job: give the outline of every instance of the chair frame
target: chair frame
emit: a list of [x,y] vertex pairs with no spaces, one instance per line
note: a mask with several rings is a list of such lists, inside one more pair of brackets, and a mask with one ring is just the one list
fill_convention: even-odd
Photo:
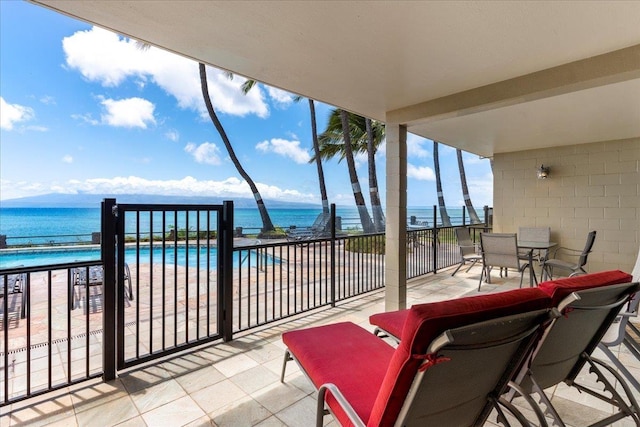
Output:
[[[517,241],[517,237],[515,233],[481,233],[480,238],[482,251],[483,265],[478,287],[478,291],[480,291],[483,278],[486,278],[487,283],[491,283],[490,278],[491,267],[498,267],[501,269],[515,268],[520,274],[520,287],[522,287],[524,270],[531,267],[528,262],[523,263],[518,254]],[[494,240],[503,244],[508,245],[505,250],[497,251],[493,251],[493,248],[488,249],[486,245],[492,246]],[[505,246],[500,247],[505,249]]]
[[[446,330],[430,343],[424,355],[416,355],[412,357],[424,360],[418,368],[395,422],[396,426],[414,426],[423,425],[425,417],[432,416],[439,417],[438,411],[432,412],[443,400],[449,401],[448,393],[454,395],[461,392],[461,387],[471,394],[477,389],[484,390],[490,388],[483,405],[477,414],[472,425],[483,426],[493,409],[497,411],[499,421],[509,426],[505,412],[516,418],[521,425],[530,425],[525,416],[508,401],[501,397],[509,386],[509,381],[520,368],[544,329],[543,325],[548,324],[555,315],[548,308],[492,319]],[[330,408],[325,409],[325,396],[329,391],[354,426],[362,427],[366,426],[367,421],[361,419],[338,387],[331,382],[317,386],[317,399],[316,427],[323,426],[325,415],[332,413]],[[466,383],[448,387],[439,383],[446,380],[449,370],[455,370],[474,363],[485,365],[488,375],[470,378],[473,385]],[[284,383],[286,366],[289,361],[294,360],[308,379],[313,380],[305,368],[287,347],[285,353],[280,381]],[[443,361],[442,368],[434,368]],[[440,391],[433,393],[434,389]]]
[[27,273],[18,273],[16,274],[7,274],[0,277],[0,298],[4,298],[6,291],[7,298],[11,295],[18,294],[18,293],[22,294],[21,303],[20,318],[26,318],[27,310]]
[[465,227],[454,228],[460,251],[461,260],[458,266],[452,274],[453,277],[458,272],[460,268],[468,262],[472,264],[467,268],[466,273],[479,261],[482,261],[482,255],[479,251],[480,247],[472,242],[468,229]]
[[[102,265],[95,265],[91,266],[74,268],[71,270],[72,278],[69,299],[71,305],[71,309],[74,310],[81,299],[79,293],[75,291],[75,287],[81,287],[87,290],[91,287],[96,286],[103,286],[104,282],[104,271]],[[129,266],[126,262],[124,265],[125,271],[124,278],[125,284],[129,284],[125,288],[125,292],[130,301],[134,299],[130,270]]]
[[[569,278],[579,274],[588,274],[584,267],[587,263],[589,255],[592,251],[596,236],[596,232],[595,230],[588,233],[585,247],[581,250],[568,248],[566,247],[559,247],[554,250],[552,256],[543,262],[542,271],[542,280],[553,280],[553,270],[556,268],[567,270],[571,272]],[[570,257],[577,257],[577,262],[573,263],[557,259],[558,255],[562,255]]]
[[[640,283],[634,282],[591,288],[571,293],[558,304],[558,311],[564,315],[554,320],[532,354],[532,358],[516,378],[512,385],[512,389],[532,400],[533,394],[537,394],[544,408],[536,412],[541,425],[547,426],[542,412],[554,419],[554,424],[561,426],[566,425],[543,390],[561,382],[615,406],[620,411],[594,423],[590,427],[602,427],[629,416],[640,427],[640,407],[632,392],[620,374],[603,361],[592,357],[592,353],[617,315],[622,305],[629,300],[631,294],[640,290]],[[609,396],[600,391],[577,382],[576,378],[586,364],[589,368],[589,372],[594,373]],[[613,382],[608,379],[605,372],[616,378]],[[622,392],[618,391],[615,383],[622,388]],[[594,329],[593,334],[587,332]]]

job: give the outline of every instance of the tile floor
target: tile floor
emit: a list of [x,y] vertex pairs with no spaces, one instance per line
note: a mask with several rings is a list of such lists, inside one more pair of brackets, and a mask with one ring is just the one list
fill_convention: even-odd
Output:
[[[284,384],[279,381],[284,349],[280,336],[285,330],[348,320],[372,330],[368,322],[369,315],[384,310],[384,291],[377,291],[367,295],[259,330],[236,336],[233,342],[211,345],[120,374],[119,378],[109,383],[93,381],[1,408],[0,427],[24,425],[79,426],[276,426],[306,427],[314,425],[316,404],[313,388],[294,363],[289,363]],[[468,274],[462,270],[453,278],[448,270],[409,283],[407,304],[447,299],[476,294],[480,268],[474,267]],[[549,390],[558,409],[572,427],[578,427],[606,415],[611,407],[562,385]],[[481,292],[497,292],[517,287],[519,278],[513,273],[509,279],[494,277],[491,284],[483,284]],[[623,350],[619,350],[619,358],[640,378],[640,362]],[[627,419],[614,424],[618,426],[635,425]],[[336,426],[331,416],[326,416],[325,425]]]

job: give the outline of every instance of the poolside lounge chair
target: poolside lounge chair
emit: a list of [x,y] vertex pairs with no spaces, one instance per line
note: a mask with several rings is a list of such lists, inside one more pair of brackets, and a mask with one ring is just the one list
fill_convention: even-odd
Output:
[[[639,313],[640,303],[640,292],[638,292],[623,308],[597,347],[607,356],[620,372],[635,389],[640,393],[640,381],[629,371],[625,365],[620,362],[610,348],[620,345],[624,345],[632,356],[640,361],[640,344],[629,333],[630,330],[635,336],[640,336],[640,330],[628,321],[632,318],[637,318]],[[640,250],[632,273],[633,281],[640,281]]]
[[466,269],[467,273],[478,261],[482,261],[482,256],[479,252],[479,248],[471,241],[469,230],[465,227],[455,228],[455,232],[460,251],[461,259],[460,263],[452,274],[453,277],[458,272],[460,268],[468,262],[472,264]]
[[[628,416],[640,427],[640,408],[633,394],[624,380],[615,370],[603,361],[590,356],[616,317],[622,305],[636,292],[640,291],[640,283],[630,283],[631,276],[620,271],[611,271],[540,283],[540,289],[551,296],[553,303],[563,315],[555,319],[533,354],[532,359],[516,379],[518,386],[514,386],[523,395],[537,394],[540,398],[547,415],[551,416],[556,424],[561,426],[565,425],[544,390],[562,382],[583,392],[613,405],[618,411],[601,420],[595,422],[592,426],[605,426]],[[605,393],[577,377],[585,365],[596,375],[597,379],[604,387]],[[542,425],[543,417],[538,415]]]
[[396,348],[351,322],[334,324],[284,333],[282,338],[286,348],[281,381],[284,381],[286,364],[290,359],[296,361],[318,391],[316,426],[322,426],[326,405],[339,424],[361,426],[482,425],[494,408],[502,417],[507,411],[525,425],[527,421],[512,405],[500,398],[513,374],[529,351],[543,324],[549,320],[549,297],[536,287],[497,294],[490,294],[414,306],[408,311],[400,345]]
[[[102,265],[94,265],[94,266],[74,268],[71,270],[72,278],[72,282],[70,292],[71,310],[75,309],[80,300],[79,290],[76,292],[76,287],[87,289],[94,286],[102,286],[104,279],[104,273]],[[124,276],[125,286],[125,292],[129,300],[134,300],[131,279],[131,275],[129,267],[127,263],[125,263],[125,272]]]
[[323,237],[327,237],[329,232],[328,229],[330,225],[331,215],[330,213],[321,213],[316,218],[311,227],[291,227],[286,232],[288,241],[297,241],[310,240]]
[[4,298],[6,293],[7,298],[11,295],[21,293],[21,306],[20,317],[25,319],[27,310],[26,303],[27,299],[26,287],[27,273],[20,273],[18,274],[7,274],[0,277],[0,298]]
[[[580,250],[563,247],[560,247],[554,250],[552,256],[543,262],[542,276],[544,281],[545,277],[552,280],[554,269],[560,269],[570,272],[569,277],[579,274],[585,274],[587,273],[584,267],[587,262],[588,256],[592,250],[595,241],[596,231],[590,231],[584,249]],[[558,258],[558,256],[574,257],[575,261],[566,261]]]

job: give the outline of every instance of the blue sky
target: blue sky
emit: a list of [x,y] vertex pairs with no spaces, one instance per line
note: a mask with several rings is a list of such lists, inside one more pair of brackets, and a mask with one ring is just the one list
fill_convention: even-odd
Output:
[[[221,139],[208,117],[202,100],[197,63],[155,48],[141,50],[130,40],[29,3],[11,0],[0,0],[0,200],[52,193],[127,193],[235,197],[251,197],[251,193],[229,159]],[[307,101],[294,103],[292,94],[262,85],[243,96],[240,87],[244,79],[237,75],[232,81],[216,68],[208,67],[208,82],[213,104],[244,168],[257,184],[263,198],[320,204],[316,167],[307,162],[312,151],[309,110]],[[430,206],[437,203],[431,141],[409,134],[408,145],[408,206]],[[464,159],[471,198],[476,208],[492,204],[492,176],[488,160],[465,152]],[[346,165],[335,160],[324,163],[329,202],[344,206],[354,206]],[[440,159],[444,196],[448,206],[463,206],[455,149],[440,145]],[[357,158],[359,180],[369,205],[366,156]],[[384,204],[385,149],[383,145],[377,155],[378,180]],[[331,107],[317,102],[316,111],[319,132],[324,130]]]

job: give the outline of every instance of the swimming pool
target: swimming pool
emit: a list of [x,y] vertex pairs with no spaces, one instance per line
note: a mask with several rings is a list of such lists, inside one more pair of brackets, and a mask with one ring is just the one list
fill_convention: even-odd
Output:
[[[215,269],[217,264],[217,248],[212,246],[208,247],[192,245],[187,248],[185,245],[167,246],[163,249],[161,245],[154,245],[153,250],[148,246],[141,246],[138,256],[135,246],[127,247],[125,251],[125,260],[128,264],[163,263],[163,252],[166,264],[193,267],[198,266],[203,269]],[[79,247],[23,249],[0,250],[0,269],[18,267],[22,266],[26,267],[86,261],[101,260],[100,248],[96,246],[89,246],[85,247]],[[251,265],[255,265],[258,257],[255,251],[245,251],[243,255],[243,259],[239,260],[237,255],[233,257],[234,268],[239,267],[241,263],[247,262],[247,253],[249,253]],[[269,262],[273,262],[269,255],[260,255],[263,261],[266,256]]]

